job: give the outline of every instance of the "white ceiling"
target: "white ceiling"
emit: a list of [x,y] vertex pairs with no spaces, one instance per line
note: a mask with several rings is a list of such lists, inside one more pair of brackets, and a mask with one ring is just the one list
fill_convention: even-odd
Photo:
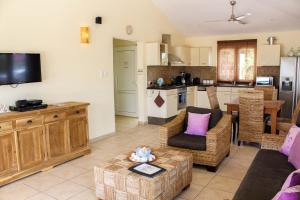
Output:
[[230,0],[152,0],[157,7],[164,13],[177,28],[180,31],[187,36],[200,36],[209,35],[232,34],[262,32],[268,32],[300,29],[300,0],[237,0],[236,13],[237,16],[247,13],[253,14],[245,20],[250,24],[242,25],[225,22],[211,23],[207,23],[208,20],[227,20],[231,14],[231,8],[229,4]]

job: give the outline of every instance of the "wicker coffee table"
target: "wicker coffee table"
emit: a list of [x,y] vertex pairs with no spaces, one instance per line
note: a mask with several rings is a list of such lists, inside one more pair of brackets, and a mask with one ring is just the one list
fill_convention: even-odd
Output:
[[128,154],[120,155],[108,162],[95,167],[96,196],[100,199],[105,200],[157,200],[155,199],[164,200],[171,200],[189,186],[192,180],[192,172],[193,162],[192,154],[185,152],[167,149],[158,149],[153,152],[157,156],[157,160],[153,164],[157,165],[167,170],[167,171],[158,175],[153,178],[149,178],[129,171],[128,168],[136,164],[127,159]]

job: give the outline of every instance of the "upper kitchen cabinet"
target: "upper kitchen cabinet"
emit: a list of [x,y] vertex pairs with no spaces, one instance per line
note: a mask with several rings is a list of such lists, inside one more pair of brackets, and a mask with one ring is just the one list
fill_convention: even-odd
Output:
[[163,44],[155,42],[153,43],[147,43],[145,44],[146,60],[146,65],[149,66],[158,65],[156,66],[162,65],[166,65],[168,64],[168,60],[164,61],[163,54],[164,56],[164,53],[167,58],[168,48],[166,44]]
[[280,64],[280,45],[261,45],[258,49],[258,66],[279,66]]
[[179,46],[175,47],[172,48],[172,53],[183,61],[184,65],[190,66],[191,60],[191,52],[189,47]]
[[192,48],[191,49],[191,62],[190,60],[191,66],[212,66],[212,48],[210,47],[194,47]]

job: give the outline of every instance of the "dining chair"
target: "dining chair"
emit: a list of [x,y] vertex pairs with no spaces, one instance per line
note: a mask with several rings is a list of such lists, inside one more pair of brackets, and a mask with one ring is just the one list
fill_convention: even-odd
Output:
[[240,92],[239,101],[239,124],[238,145],[240,145],[242,141],[243,142],[251,142],[261,144],[262,136],[264,132],[264,95],[263,91],[258,90],[254,90],[252,91],[242,91]]
[[273,86],[255,86],[255,90],[263,91],[264,93],[264,100],[277,100],[278,96],[278,90]]
[[[220,109],[219,100],[218,102],[217,93],[217,88],[213,86],[209,86],[211,87],[207,87],[206,89],[209,101],[212,110],[213,109]],[[234,143],[235,141],[236,136],[238,129],[238,124],[239,120],[238,117],[238,113],[232,113],[232,139]]]

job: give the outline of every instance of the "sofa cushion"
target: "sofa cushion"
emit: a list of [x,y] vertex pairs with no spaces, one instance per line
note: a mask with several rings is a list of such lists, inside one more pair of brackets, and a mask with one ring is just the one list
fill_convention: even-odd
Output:
[[[187,113],[191,112],[189,113],[206,114],[211,113],[210,119],[209,122],[208,130],[215,127],[222,117],[223,116],[223,112],[219,109],[209,109],[205,108],[191,107],[187,107],[186,112]],[[188,114],[186,114],[185,118],[184,129],[186,130],[188,122]]]
[[290,153],[288,159],[288,160],[296,169],[300,169],[300,152],[299,154],[300,150],[300,134],[298,135],[297,135],[295,140],[291,148]]
[[260,150],[257,155],[250,167],[238,190],[235,195],[234,200],[269,200],[273,198],[281,189],[284,183],[287,178],[295,169],[288,161],[287,157],[278,151],[268,150]]
[[186,131],[185,132],[186,134],[202,136],[206,136],[208,129],[209,121],[211,114],[212,113],[206,114],[188,113],[188,126]]
[[168,140],[168,145],[171,146],[181,148],[189,149],[193,150],[206,151],[206,137],[204,136],[190,135],[183,133],[181,133],[172,137]]
[[300,128],[295,125],[293,125],[290,129],[288,135],[287,135],[283,145],[282,146],[280,151],[284,154],[284,155],[289,156],[290,151],[292,146],[293,146],[293,144],[298,134],[300,134]]

